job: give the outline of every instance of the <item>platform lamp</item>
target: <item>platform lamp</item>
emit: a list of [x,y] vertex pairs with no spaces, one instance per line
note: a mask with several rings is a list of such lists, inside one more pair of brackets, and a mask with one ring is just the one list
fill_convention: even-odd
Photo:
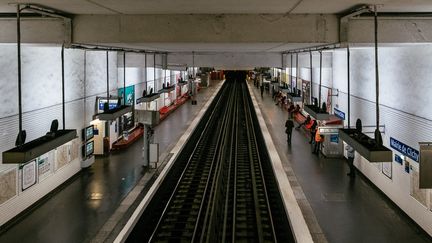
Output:
[[[16,147],[2,153],[2,163],[7,164],[20,164],[29,162],[46,153],[76,138],[77,134],[76,129],[65,129],[65,108],[64,65],[64,44],[62,45],[61,52],[62,74],[61,80],[62,82],[62,119],[63,129],[58,131],[58,120],[56,119],[52,121],[50,129],[46,135],[26,143],[25,144],[26,132],[22,126],[22,91],[21,52],[21,11],[25,10],[36,11],[31,5],[27,4],[22,8],[20,4],[17,4],[17,54],[18,90],[19,130],[15,144]],[[36,13],[42,13],[45,11],[38,9]],[[52,13],[50,14],[59,17],[64,17]]]
[[[360,154],[370,162],[390,162],[393,160],[392,155],[392,151],[384,146],[379,128],[379,76],[378,53],[378,19],[377,6],[375,5],[373,6],[374,18],[374,39],[375,61],[375,68],[376,114],[376,127],[374,133],[375,136],[373,140],[363,133],[362,132],[362,127],[361,120],[357,118],[356,129],[351,129],[348,125],[348,129],[339,129],[339,137],[352,147]],[[348,47],[347,51],[348,67],[348,83],[349,85],[349,61],[350,53]],[[350,89],[348,84],[348,106],[350,101],[349,97],[350,93]]]

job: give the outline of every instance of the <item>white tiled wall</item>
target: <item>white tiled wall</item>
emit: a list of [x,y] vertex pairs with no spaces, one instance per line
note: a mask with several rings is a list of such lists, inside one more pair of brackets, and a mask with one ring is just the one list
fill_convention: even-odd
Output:
[[[22,49],[22,55],[23,127],[27,132],[27,142],[44,135],[49,130],[52,119],[58,119],[62,129],[61,82],[61,47],[55,47],[24,45]],[[82,128],[89,124],[95,112],[96,95],[106,96],[106,52],[92,52],[80,50],[65,50],[65,71],[66,129],[77,129],[79,136]],[[16,53],[16,45],[0,45],[0,103],[0,153],[13,148],[18,130],[17,58]],[[0,226],[6,222],[68,179],[80,170],[80,157],[52,174],[47,178],[0,205]],[[117,53],[109,52],[110,88],[112,94],[117,93]],[[14,168],[18,168],[18,165],[2,165],[0,156],[0,172]]]
[[[417,45],[415,46],[405,46],[396,48],[390,47],[383,47],[379,49],[380,79],[380,124],[385,126],[385,132],[383,136],[384,144],[390,148],[388,140],[392,137],[418,150],[418,142],[432,141],[432,110],[430,106],[432,99],[430,92],[432,88],[432,45]],[[377,165],[370,163],[357,154],[355,164],[370,180],[425,230],[432,236],[432,213],[429,208],[424,206],[410,195],[411,181],[412,172],[406,173],[403,165],[392,162],[393,179],[390,179],[377,169]],[[351,75],[351,126],[354,126],[356,118],[361,118],[364,125],[375,125],[375,84],[374,51],[371,47],[360,49],[351,49],[351,57],[350,61]],[[333,102],[338,105],[339,109],[347,113],[347,93],[346,51],[339,50],[333,53],[333,86],[341,91],[338,97],[334,97]],[[413,169],[418,171],[418,163],[408,159]]]

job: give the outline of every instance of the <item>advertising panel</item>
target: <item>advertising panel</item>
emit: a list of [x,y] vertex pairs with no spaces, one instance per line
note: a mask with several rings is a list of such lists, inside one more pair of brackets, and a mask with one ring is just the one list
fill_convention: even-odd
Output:
[[22,191],[23,191],[34,185],[37,182],[36,177],[36,160],[32,160],[34,161],[29,162],[22,166]]

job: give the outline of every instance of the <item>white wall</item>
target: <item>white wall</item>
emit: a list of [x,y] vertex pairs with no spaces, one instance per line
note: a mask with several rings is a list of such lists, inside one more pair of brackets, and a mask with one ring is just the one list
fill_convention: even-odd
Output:
[[[285,65],[289,73],[296,77],[298,72],[299,79],[310,81],[311,80],[310,67],[310,56],[309,52],[304,53],[298,53],[298,67],[296,67],[296,54],[293,54],[292,64],[293,65],[291,70],[291,54],[284,55],[284,59]],[[333,63],[332,58],[332,53],[328,52],[322,52],[322,79],[321,98],[321,102],[327,102],[328,94],[328,87],[332,87],[333,77],[333,73],[332,69]],[[318,98],[319,92],[319,84],[320,74],[319,70],[320,62],[319,52],[313,52],[312,55],[312,73],[313,77],[312,94],[313,96]],[[297,88],[301,88],[301,82],[297,82]],[[333,94],[335,91],[333,89]]]
[[[61,82],[61,47],[45,46],[22,45],[22,83],[23,127],[27,132],[27,142],[46,134],[53,119],[58,119],[62,129]],[[96,96],[106,96],[106,52],[86,52],[82,50],[72,50],[65,49],[65,91],[66,129],[77,129],[79,137],[83,128],[88,125],[95,112]],[[0,48],[0,101],[2,105],[0,109],[0,153],[13,148],[18,131],[17,57],[16,52],[16,45],[2,44]],[[6,201],[0,205],[0,226],[68,179],[80,170],[81,155],[76,159],[70,162],[59,170],[54,171],[44,180],[36,182],[37,184],[22,192],[20,188],[17,188],[17,196]],[[115,95],[117,87],[117,54],[109,52],[109,80],[111,93]],[[19,166],[14,164],[10,165],[2,164],[0,156],[0,178],[5,171],[16,170],[16,186],[20,180],[18,176]],[[2,189],[0,193],[5,193]]]
[[[379,49],[380,79],[380,124],[385,125],[384,144],[389,148],[389,139],[392,137],[418,150],[418,142],[432,140],[432,111],[430,107],[432,100],[430,93],[432,89],[432,45],[417,46],[385,47]],[[358,169],[364,174],[381,190],[425,230],[432,236],[432,213],[429,208],[424,206],[410,195],[413,181],[413,171],[419,171],[418,163],[408,159],[413,169],[409,174],[404,171],[404,166],[395,162],[391,162],[392,170],[392,178],[390,179],[381,172],[380,165],[370,163],[357,154],[355,164]],[[374,52],[373,48],[364,48],[362,49],[351,49],[350,67],[351,71],[351,125],[354,126],[356,118],[361,118],[364,125],[375,125],[375,83]],[[338,104],[339,109],[347,113],[347,80],[346,51],[335,51],[333,55],[333,87],[340,90],[339,97],[334,97],[333,101]],[[425,190],[427,201],[430,205],[430,199],[431,190]]]

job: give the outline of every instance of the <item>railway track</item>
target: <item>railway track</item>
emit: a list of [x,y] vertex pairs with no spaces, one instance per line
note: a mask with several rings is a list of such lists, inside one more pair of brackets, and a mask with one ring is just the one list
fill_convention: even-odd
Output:
[[128,242],[287,242],[293,242],[288,220],[282,204],[262,138],[260,131],[256,129],[257,122],[245,82],[227,80],[221,91],[215,99],[190,141],[180,155],[141,218],[128,238]]

